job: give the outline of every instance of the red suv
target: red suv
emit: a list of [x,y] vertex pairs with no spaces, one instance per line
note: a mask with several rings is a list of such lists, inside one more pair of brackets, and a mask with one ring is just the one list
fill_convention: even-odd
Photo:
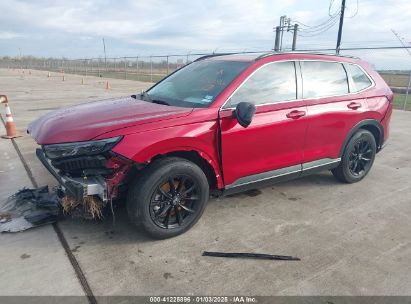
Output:
[[51,112],[31,124],[27,130],[43,148],[37,150],[38,157],[59,182],[66,195],[78,200],[93,196],[104,206],[123,193],[127,195],[126,205],[130,219],[153,237],[166,238],[183,233],[195,224],[202,214],[210,195],[225,195],[307,175],[322,170],[330,170],[338,180],[348,183],[358,182],[367,175],[374,161],[375,155],[387,141],[392,107],[393,93],[379,75],[365,62],[355,58],[320,54],[294,53],[268,54],[232,54],[205,56],[178,70],[141,94],[93,102]]

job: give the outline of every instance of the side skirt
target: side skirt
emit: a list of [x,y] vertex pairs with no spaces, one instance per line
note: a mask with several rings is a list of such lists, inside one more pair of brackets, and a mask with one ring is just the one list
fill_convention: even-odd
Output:
[[310,162],[304,163],[302,166],[302,171],[301,176],[306,176],[315,173],[336,168],[340,164],[341,158],[336,159],[326,158]]
[[224,189],[222,195],[224,196],[246,191],[248,190],[265,187],[276,183],[291,180],[318,172],[335,168],[338,166],[341,160],[340,158],[336,159],[325,158],[323,159],[283,168],[243,177],[228,185]]

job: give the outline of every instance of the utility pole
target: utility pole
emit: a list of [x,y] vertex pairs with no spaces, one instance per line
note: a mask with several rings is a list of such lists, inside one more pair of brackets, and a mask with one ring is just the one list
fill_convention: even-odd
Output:
[[276,30],[275,43],[274,47],[274,51],[278,52],[279,51],[280,35],[280,26],[278,26],[274,29]]
[[105,70],[107,73],[107,62],[106,49],[104,37],[102,38],[103,44],[104,53],[105,61]]
[[297,34],[298,32],[298,24],[294,24],[293,35],[292,50],[293,51],[297,50],[296,49]]
[[22,72],[22,54],[20,46],[19,49],[19,57],[20,61],[19,59],[20,63],[20,69]]
[[298,28],[298,24],[291,25],[291,20],[289,17],[288,19],[286,15],[284,15],[280,17],[280,25],[275,27],[275,31],[276,33],[275,38],[274,51],[282,51],[283,46],[283,42],[284,30],[288,31],[286,32],[293,31],[293,39],[292,50],[296,50],[296,44]]
[[280,27],[281,31],[280,44],[279,49],[282,50],[282,43],[283,39],[284,27],[285,21],[287,16],[285,15],[284,15],[280,17]]
[[336,54],[339,54],[341,41],[343,25],[344,18],[345,4],[346,0],[342,0],[341,5],[340,19],[339,23],[339,27],[337,40],[336,49]]

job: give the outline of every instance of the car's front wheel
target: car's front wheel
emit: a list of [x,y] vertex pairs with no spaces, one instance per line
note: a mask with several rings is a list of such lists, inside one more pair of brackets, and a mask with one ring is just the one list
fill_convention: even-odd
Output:
[[155,238],[162,239],[172,237],[183,233],[189,229],[198,221],[202,214],[209,198],[209,186],[207,178],[204,173],[196,164],[181,158],[172,157],[157,160],[146,169],[141,176],[136,179],[130,186],[127,201],[127,208],[129,216],[132,222],[140,226],[151,236]]
[[372,133],[367,130],[361,129],[355,133],[349,141],[342,156],[341,162],[338,167],[332,170],[333,175],[339,180],[348,183],[354,183],[359,181],[367,175],[373,164],[376,153],[376,142]]

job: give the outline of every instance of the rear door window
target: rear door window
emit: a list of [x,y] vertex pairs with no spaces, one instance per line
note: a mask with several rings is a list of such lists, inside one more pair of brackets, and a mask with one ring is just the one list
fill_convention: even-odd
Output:
[[335,96],[343,95],[349,93],[347,74],[342,64],[335,62],[311,61],[301,61],[303,80],[303,94],[304,98],[317,98]]
[[352,64],[344,64],[348,74],[349,75],[351,76],[353,84],[353,87],[349,89],[352,92],[356,92],[361,91],[371,86],[372,82],[367,75],[359,66]]

